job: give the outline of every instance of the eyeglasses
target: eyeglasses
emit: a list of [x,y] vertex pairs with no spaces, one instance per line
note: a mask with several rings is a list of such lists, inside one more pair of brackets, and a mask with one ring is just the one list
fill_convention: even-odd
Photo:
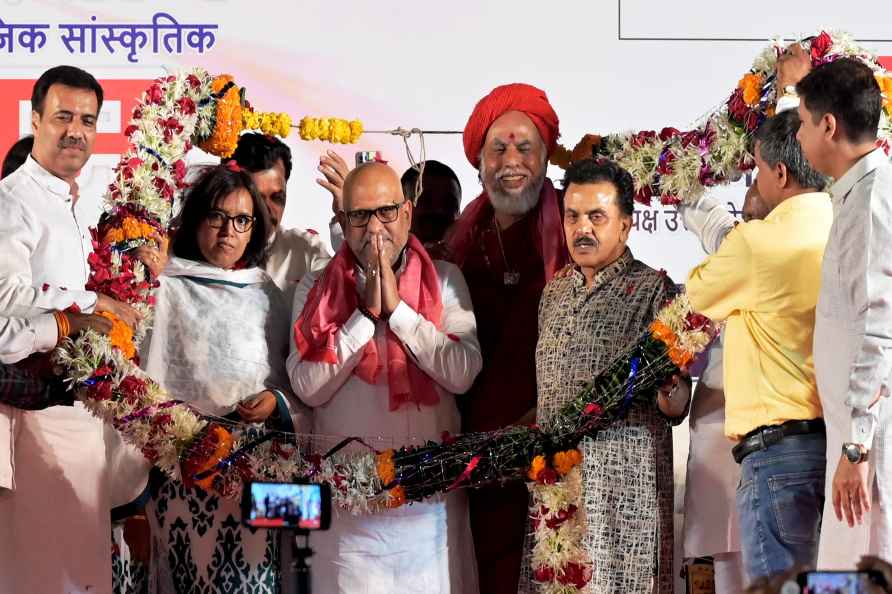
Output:
[[219,210],[210,210],[205,217],[209,226],[213,228],[221,228],[225,226],[227,222],[231,221],[236,232],[241,233],[245,233],[251,229],[255,220],[255,217],[244,214],[229,216],[225,213]]
[[397,219],[400,208],[407,202],[404,199],[401,203],[383,206],[376,209],[360,209],[347,211],[345,214],[347,219],[351,226],[356,227],[363,227],[367,226],[373,213],[381,223],[389,223],[393,222]]

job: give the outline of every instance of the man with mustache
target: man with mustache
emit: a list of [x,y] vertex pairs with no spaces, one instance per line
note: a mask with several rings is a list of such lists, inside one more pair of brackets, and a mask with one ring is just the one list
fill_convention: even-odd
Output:
[[[630,174],[611,161],[586,159],[572,163],[565,174],[563,227],[573,266],[569,273],[551,281],[543,291],[538,318],[539,336],[535,354],[538,395],[536,422],[545,431],[551,429],[561,408],[578,394],[585,385],[645,332],[675,288],[666,274],[635,260],[626,244],[632,225],[634,185]],[[593,570],[590,591],[600,594],[673,592],[673,493],[671,425],[684,418],[690,393],[689,381],[674,377],[655,393],[655,404],[634,404],[623,418],[581,441],[584,509],[578,510],[586,516],[585,550],[590,551]],[[532,556],[529,547],[520,592],[532,594],[537,591],[531,580]]]
[[[294,348],[286,363],[294,392],[314,410],[314,434],[383,437],[388,448],[423,444],[429,440],[439,440],[444,431],[456,433],[461,425],[454,395],[469,389],[482,364],[473,311],[464,277],[455,265],[431,259],[419,240],[410,234],[414,206],[404,195],[396,171],[382,163],[366,163],[347,174],[343,191],[343,211],[338,215],[346,240],[325,270],[306,273],[294,293]],[[336,593],[476,594],[465,494],[455,491],[440,501],[416,503],[369,516],[338,515],[329,531],[314,534],[313,592]]]
[[[100,200],[80,197],[77,176],[90,156],[96,135],[96,124],[103,97],[102,88],[89,73],[71,66],[58,66],[43,73],[34,86],[32,97],[33,150],[24,164],[0,183],[0,316],[27,321],[13,337],[17,343],[15,359],[52,350],[71,325],[62,321],[68,308],[85,312],[110,312],[133,327],[139,316],[134,309],[107,296],[84,290],[90,272],[86,257],[93,251],[88,226],[97,223]],[[7,475],[0,497],[0,592],[111,592],[110,535],[110,492],[103,424],[77,403],[73,407],[57,406],[42,410],[0,409],[0,475]]]
[[290,148],[278,138],[259,133],[247,133],[240,136],[238,144],[230,160],[248,172],[269,210],[273,233],[269,240],[269,249],[264,269],[285,295],[287,304],[291,305],[295,288],[302,277],[308,272],[322,270],[330,260],[329,253],[315,231],[292,228],[286,229],[281,226],[287,198],[287,185],[292,169],[292,157]]
[[[451,260],[460,267],[468,283],[474,307],[485,366],[467,395],[461,400],[463,432],[494,430],[521,421],[532,422],[531,410],[536,406],[535,349],[539,300],[545,284],[569,261],[561,235],[559,198],[546,174],[547,160],[559,137],[559,121],[544,92],[527,84],[516,83],[498,87],[478,102],[466,125],[463,138],[466,157],[478,171],[484,190],[463,212],[446,238]],[[469,496],[481,591],[490,594],[516,592],[522,556],[528,493],[524,484],[515,484],[471,490]]]

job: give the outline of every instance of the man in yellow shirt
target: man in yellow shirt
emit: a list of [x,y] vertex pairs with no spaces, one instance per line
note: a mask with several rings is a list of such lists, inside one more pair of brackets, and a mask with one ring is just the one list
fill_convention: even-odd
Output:
[[769,213],[764,220],[744,222],[728,233],[717,251],[688,275],[687,290],[694,309],[716,321],[725,321],[725,364],[726,435],[737,443],[733,451],[735,460],[742,465],[737,497],[744,567],[749,580],[783,572],[796,565],[814,568],[824,499],[825,461],[825,432],[815,379],[812,347],[816,305],[820,286],[822,257],[832,221],[830,196],[822,192],[828,180],[813,170],[803,156],[795,134],[799,126],[799,115],[790,109],[766,121],[758,130],[755,152],[758,173],[756,184]]

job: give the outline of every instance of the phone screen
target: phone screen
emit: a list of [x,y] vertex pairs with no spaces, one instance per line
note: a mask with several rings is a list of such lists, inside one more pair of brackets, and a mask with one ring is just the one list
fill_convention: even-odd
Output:
[[323,530],[328,529],[330,522],[330,493],[328,485],[281,483],[252,482],[245,485],[242,503],[243,521],[246,525],[256,528],[275,528],[284,529]]
[[865,572],[851,571],[813,571],[806,573],[803,594],[866,594],[870,576]]

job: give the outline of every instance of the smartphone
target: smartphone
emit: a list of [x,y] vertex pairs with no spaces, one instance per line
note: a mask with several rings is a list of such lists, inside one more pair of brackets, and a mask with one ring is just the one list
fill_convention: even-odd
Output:
[[803,594],[865,594],[869,593],[868,586],[872,584],[883,585],[885,581],[879,572],[871,571],[810,571],[798,574],[797,581]]
[[355,164],[358,166],[370,162],[376,162],[387,163],[387,161],[383,159],[381,151],[359,151],[355,153]]
[[252,528],[317,530],[326,530],[330,527],[331,507],[331,494],[328,484],[256,482],[245,483],[242,500],[242,519],[244,524]]

